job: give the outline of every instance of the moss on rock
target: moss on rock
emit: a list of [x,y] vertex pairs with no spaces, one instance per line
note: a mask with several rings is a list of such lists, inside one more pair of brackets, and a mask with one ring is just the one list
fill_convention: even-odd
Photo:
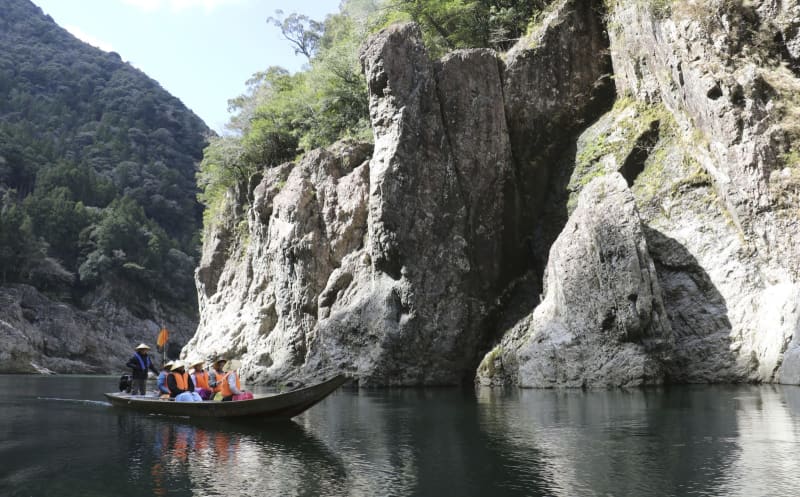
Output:
[[568,211],[572,212],[576,204],[579,193],[592,179],[613,172],[623,173],[632,185],[635,178],[625,173],[624,169],[634,154],[638,154],[645,159],[645,164],[652,161],[652,156],[663,149],[663,143],[674,139],[677,135],[677,128],[673,116],[663,104],[648,104],[629,97],[624,97],[617,100],[612,110],[579,138],[574,171],[567,187],[569,192]]

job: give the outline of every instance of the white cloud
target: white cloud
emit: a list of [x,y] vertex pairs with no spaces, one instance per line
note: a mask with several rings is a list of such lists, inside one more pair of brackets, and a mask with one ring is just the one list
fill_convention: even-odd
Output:
[[174,12],[200,8],[208,13],[220,7],[241,3],[245,0],[121,0],[126,4],[130,5],[146,12],[154,12],[167,8]]
[[113,48],[111,44],[95,37],[85,32],[80,28],[74,25],[65,25],[64,28],[77,38],[89,44],[107,52],[113,51]]

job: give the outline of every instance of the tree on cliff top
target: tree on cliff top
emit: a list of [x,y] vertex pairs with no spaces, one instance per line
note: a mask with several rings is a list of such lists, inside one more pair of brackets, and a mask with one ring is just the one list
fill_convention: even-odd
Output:
[[406,15],[421,26],[426,43],[436,54],[461,48],[488,47],[505,51],[525,33],[532,18],[553,1],[551,0],[399,0],[392,4],[394,9]]
[[530,22],[553,0],[343,0],[339,13],[329,16],[322,24],[295,13],[283,19],[281,11],[266,21],[280,28],[284,36],[309,62],[306,70],[293,74],[280,67],[271,67],[248,80],[246,93],[230,100],[229,108],[234,114],[228,126],[232,136],[212,138],[205,152],[197,178],[201,191],[199,198],[206,207],[206,221],[213,219],[226,191],[233,188],[241,190],[247,186],[249,177],[263,168],[278,165],[314,148],[328,145],[341,138],[354,137],[363,140],[372,140],[369,124],[367,89],[358,58],[360,48],[370,34],[396,21],[415,21],[420,24],[427,46],[434,56],[455,48],[486,47],[504,50],[526,32]]

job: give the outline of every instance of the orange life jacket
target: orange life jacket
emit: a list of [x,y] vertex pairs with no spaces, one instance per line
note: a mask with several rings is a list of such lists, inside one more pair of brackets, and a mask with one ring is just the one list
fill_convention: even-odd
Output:
[[195,372],[195,388],[202,388],[210,390],[208,373],[203,370]]
[[219,380],[217,385],[221,387],[220,391],[224,397],[229,397],[234,395],[230,388],[228,378],[231,374],[235,374],[236,383],[235,381],[237,390],[241,391],[239,376],[234,372],[228,372],[222,377],[222,381],[221,386]]
[[214,393],[221,392],[222,388],[223,381],[225,377],[225,373],[215,370],[214,369],[215,379],[216,383],[214,387],[211,387]]
[[175,372],[171,373],[171,374],[175,380],[176,385],[180,392],[170,392],[173,394],[177,394],[184,391],[188,391],[188,380],[189,376],[187,372],[182,374]]

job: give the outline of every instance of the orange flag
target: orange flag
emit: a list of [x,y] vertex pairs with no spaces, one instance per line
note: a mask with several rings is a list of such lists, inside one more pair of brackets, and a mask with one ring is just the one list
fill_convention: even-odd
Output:
[[164,347],[168,340],[169,333],[167,329],[166,328],[162,328],[159,333],[157,339],[157,345],[159,348]]

